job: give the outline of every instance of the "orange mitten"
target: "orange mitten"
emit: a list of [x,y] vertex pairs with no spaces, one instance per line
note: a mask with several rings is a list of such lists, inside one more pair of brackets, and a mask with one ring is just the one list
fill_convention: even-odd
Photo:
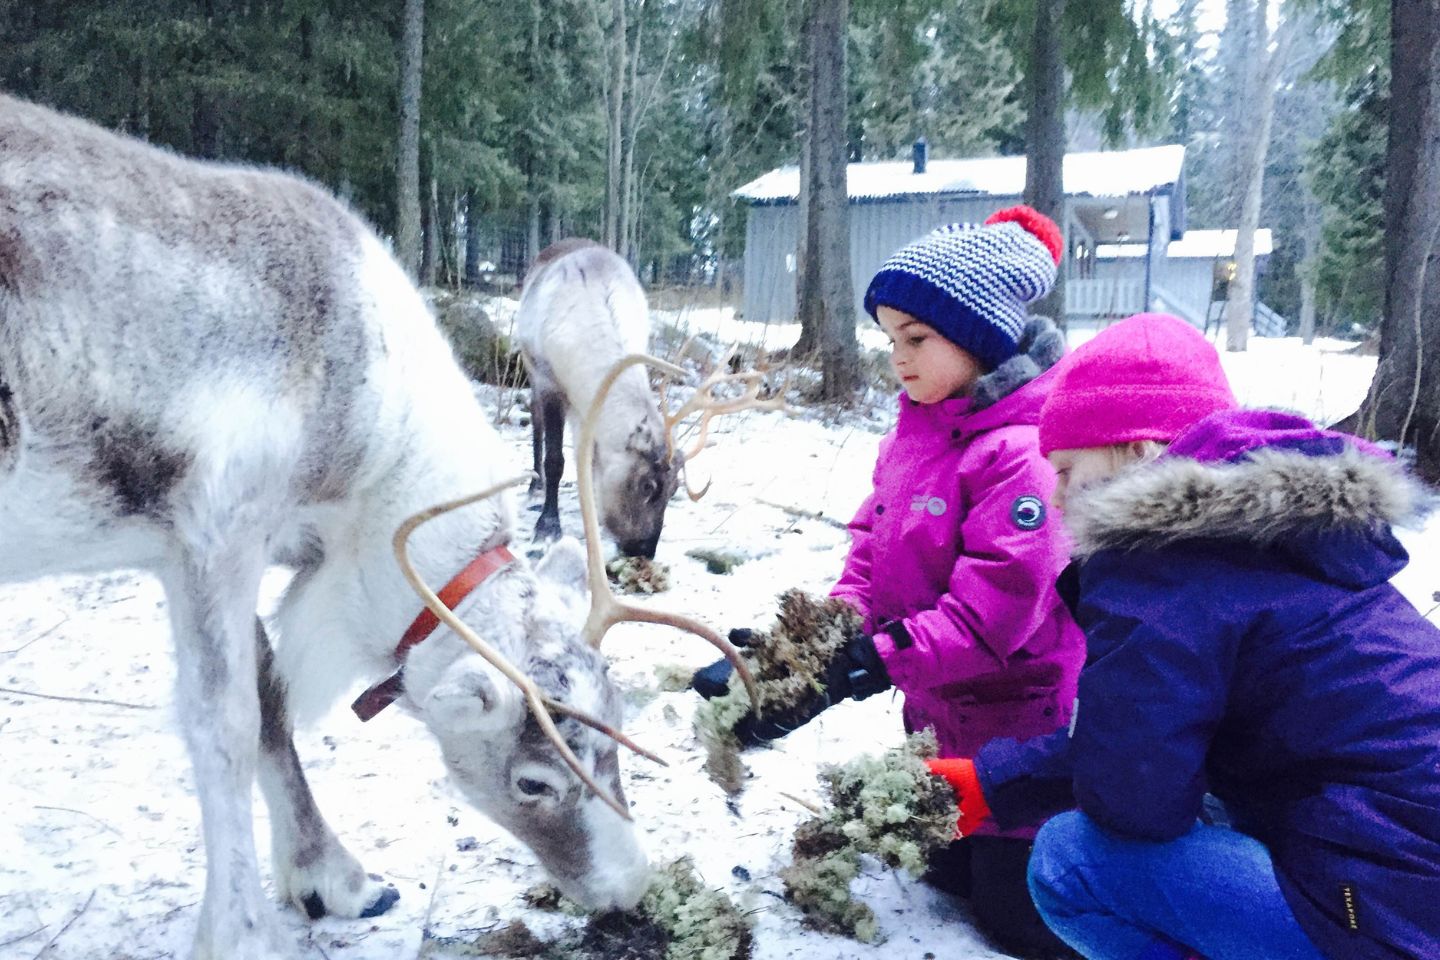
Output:
[[983,794],[974,760],[961,758],[926,759],[927,766],[931,772],[947,781],[955,793],[959,806],[959,817],[957,823],[957,834],[961,837],[971,835],[980,824],[992,814]]

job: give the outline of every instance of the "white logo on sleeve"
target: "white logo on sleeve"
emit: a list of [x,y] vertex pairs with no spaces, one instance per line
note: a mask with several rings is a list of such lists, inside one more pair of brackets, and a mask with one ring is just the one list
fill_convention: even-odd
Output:
[[937,517],[943,515],[947,509],[947,503],[943,498],[936,496],[929,496],[922,494],[917,494],[912,497],[911,510],[915,512],[926,512]]

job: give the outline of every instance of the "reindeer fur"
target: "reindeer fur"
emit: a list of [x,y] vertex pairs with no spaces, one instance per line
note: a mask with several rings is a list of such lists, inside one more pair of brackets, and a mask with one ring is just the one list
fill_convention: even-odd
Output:
[[[545,498],[536,530],[536,540],[559,537],[558,488],[564,464],[563,431],[567,417],[589,409],[609,368],[624,356],[646,351],[650,328],[647,300],[628,264],[616,254],[588,240],[565,239],[541,252],[526,278],[517,316],[517,336],[531,381],[535,472],[543,481]],[[596,437],[595,467],[602,520],[624,554],[653,558],[667,503],[678,486],[681,457],[669,451],[665,424],[644,369],[636,366],[622,373],[606,398]],[[578,436],[578,424],[572,422],[572,433]]]
[[[435,502],[490,486],[508,472],[504,451],[417,292],[369,229],[320,189],[293,177],[250,168],[194,162],[34,105],[0,96],[0,539],[0,577],[18,581],[53,572],[135,567],[155,572],[165,587],[177,660],[179,718],[194,766],[204,825],[208,878],[193,957],[245,960],[293,955],[264,900],[251,827],[251,784],[257,773],[274,822],[273,869],[278,895],[313,915],[368,916],[395,899],[340,843],[315,807],[291,741],[291,717],[315,715],[349,687],[393,672],[393,646],[421,606],[394,562],[389,538],[404,517]],[[582,786],[543,739],[512,685],[449,631],[440,629],[407,660],[405,705],[430,727],[459,786],[481,809],[531,846],[567,894],[592,906],[630,905],[644,888],[646,863],[630,826]],[[586,589],[578,545],[566,540],[532,572],[523,560],[486,581],[456,611],[549,694],[618,727],[622,705],[600,656],[578,637]],[[438,518],[415,533],[410,555],[428,582],[442,584],[479,551],[510,540],[515,514],[502,496]],[[615,742],[568,718],[560,730],[582,761],[621,798]],[[261,574],[274,561],[298,571],[271,626],[280,642],[275,654],[255,617]]]

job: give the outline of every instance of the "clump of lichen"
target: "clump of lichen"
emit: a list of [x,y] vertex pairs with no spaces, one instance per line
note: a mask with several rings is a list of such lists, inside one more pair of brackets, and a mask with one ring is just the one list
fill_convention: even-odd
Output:
[[639,906],[639,912],[652,920],[668,933],[670,942],[665,955],[668,960],[745,960],[751,956],[752,936],[749,923],[723,891],[706,887],[696,874],[691,860],[680,859],[658,870]]
[[[798,726],[813,713],[813,701],[824,694],[824,672],[846,642],[860,630],[862,622],[857,612],[845,601],[831,598],[818,599],[797,589],[780,594],[778,619],[768,632],[756,632],[741,651],[756,681],[763,720]],[[739,758],[741,744],[735,733],[736,726],[751,712],[750,698],[738,675],[732,675],[727,693],[701,703],[695,714],[695,727],[707,752],[706,770],[713,781],[732,794],[739,792],[745,769]]]
[[735,551],[708,547],[697,547],[688,551],[685,556],[705,562],[707,572],[718,575],[725,575],[731,573],[735,567],[745,563],[750,557]]
[[[529,930],[515,924],[487,936],[487,944],[520,944],[533,952],[500,954],[558,960],[681,960],[749,960],[754,942],[749,922],[722,890],[708,888],[698,877],[690,860],[683,858],[656,869],[648,889],[635,909],[628,911],[612,911],[594,916],[579,930],[552,942],[525,936]],[[565,909],[568,903],[546,884],[526,892],[525,902],[539,909]]]
[[670,571],[667,565],[642,557],[617,557],[606,565],[607,578],[618,587],[623,594],[652,594],[667,591],[670,586]]
[[851,897],[850,885],[859,872],[861,854],[872,855],[889,867],[902,869],[917,878],[924,872],[931,854],[952,840],[959,810],[952,790],[944,780],[930,773],[923,760],[937,756],[938,749],[933,733],[927,730],[908,737],[905,743],[877,757],[866,757],[822,770],[820,778],[832,804],[828,812],[797,827],[790,865],[780,870],[787,897],[803,910],[813,927],[843,933],[871,943],[879,933],[872,910]]

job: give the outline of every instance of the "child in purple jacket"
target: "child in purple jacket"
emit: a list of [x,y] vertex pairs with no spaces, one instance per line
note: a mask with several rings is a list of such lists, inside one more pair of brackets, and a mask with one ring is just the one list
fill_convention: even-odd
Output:
[[[943,756],[969,756],[994,736],[1033,737],[1068,723],[1084,642],[1053,587],[1068,558],[1068,541],[1048,505],[1055,480],[1038,447],[1037,420],[1051,380],[1046,372],[1063,354],[1063,338],[1048,319],[1027,317],[1026,306],[1051,289],[1062,249],[1059,231],[1050,220],[1024,206],[991,216],[985,225],[946,226],[905,247],[882,266],[868,288],[864,303],[892,342],[892,365],[904,388],[897,426],[881,445],[873,476],[874,490],[850,524],[852,543],[845,568],[831,594],[852,604],[864,617],[863,631],[831,668],[825,693],[815,700],[813,714],[846,697],[860,699],[892,686],[903,692],[906,730],[933,729]],[[987,823],[976,836],[959,840],[931,872],[938,885],[970,897],[977,925],[998,944],[1013,951],[1050,955],[1061,946],[1038,919],[1025,887],[1025,872],[1036,820],[1004,830]],[[713,677],[697,675],[697,689],[712,694],[721,690],[729,666],[722,661]],[[751,740],[772,739],[789,731],[761,719],[746,729]]]
[[[1440,956],[1440,633],[1388,581],[1409,559],[1390,526],[1411,516],[1423,495],[1394,462],[1369,445],[1287,414],[1237,409],[1214,350],[1195,329],[1172,317],[1140,315],[1109,328],[1066,359],[1040,419],[1040,442],[1059,474],[1057,493],[1075,541],[1076,562],[1062,577],[1061,588],[1088,640],[1074,725],[1047,738],[998,740],[969,761],[942,762],[969,821],[1021,822],[1078,805],[1048,821],[1036,839],[1029,884],[1041,913],[1063,940],[1095,960],[1416,960]],[[1199,823],[1206,792],[1223,801],[1233,828]]]

